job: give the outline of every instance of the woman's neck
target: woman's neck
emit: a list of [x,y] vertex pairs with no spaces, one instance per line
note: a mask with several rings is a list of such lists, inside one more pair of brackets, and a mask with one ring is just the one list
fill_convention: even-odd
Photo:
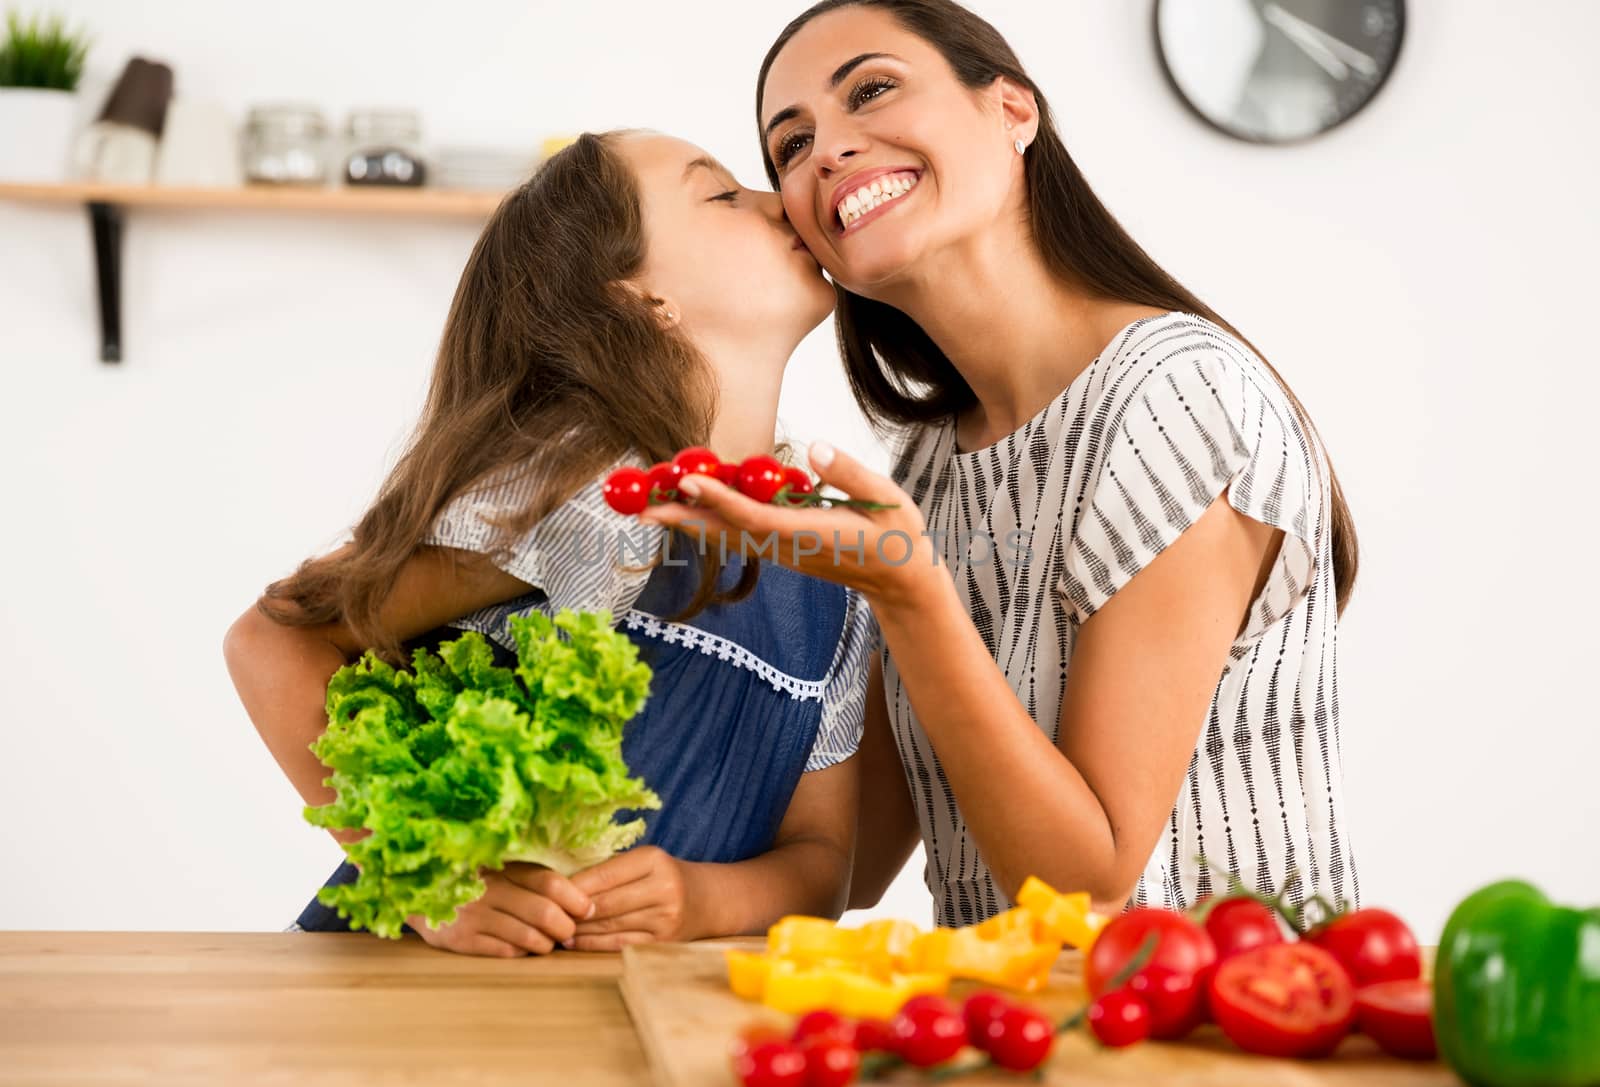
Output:
[[979,403],[958,425],[958,442],[965,450],[990,444],[1019,428],[1059,395],[1096,357],[1121,327],[1154,309],[1093,298],[1053,276],[1019,218],[1014,227],[992,231],[922,260],[915,276],[881,295],[881,300],[905,312],[927,333],[973,390]]

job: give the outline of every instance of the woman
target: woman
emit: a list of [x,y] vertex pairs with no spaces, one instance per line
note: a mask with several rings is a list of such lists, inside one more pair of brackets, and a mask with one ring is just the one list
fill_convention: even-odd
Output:
[[666,525],[702,520],[712,532],[778,533],[779,554],[798,568],[860,589],[871,601],[887,651],[872,681],[862,763],[864,790],[851,906],[873,903],[921,836],[940,923],[972,923],[1003,909],[1028,874],[1090,893],[1103,910],[1148,903],[1183,908],[1220,886],[1213,865],[1264,891],[1300,878],[1290,897],[1357,898],[1355,871],[1344,832],[1335,681],[1335,620],[1356,578],[1356,537],[1336,479],[1299,404],[1243,338],[1156,265],[1101,206],[1063,147],[1044,98],[995,29],[950,0],[826,0],[793,21],[767,54],[758,83],[757,116],[769,173],[793,225],[838,286],[838,331],[852,385],[866,413],[897,439],[891,480],[823,446],[811,458],[826,484],[900,508],[879,512],[764,510],[706,479],[684,485],[703,509],[663,508],[647,518]]
[[[514,663],[508,617],[530,611],[609,610],[653,670],[649,701],[625,732],[623,758],[664,802],[648,819],[644,844],[569,879],[525,863],[486,873],[487,892],[441,929],[410,923],[428,943],[466,953],[509,956],[569,947],[606,951],[639,941],[759,932],[785,913],[838,914],[844,901],[854,823],[854,761],[874,627],[858,595],[775,566],[699,560],[685,544],[652,569],[641,567],[664,541],[607,508],[600,481],[620,464],[669,460],[677,450],[708,443],[730,459],[772,451],[781,376],[795,345],[826,316],[833,294],[785,221],[778,196],[747,191],[698,147],[659,135],[617,133],[579,138],[499,206],[467,262],[446,324],[428,400],[416,436],[345,547],[304,564],[235,622],[225,641],[228,667],[254,724],[308,805],[331,801],[324,768],[306,747],[326,726],[324,698],[329,675],[370,646],[387,654],[477,629],[496,642],[502,665]],[[349,925],[316,901],[299,916],[298,928],[344,931]],[[330,883],[356,878],[346,863]]]

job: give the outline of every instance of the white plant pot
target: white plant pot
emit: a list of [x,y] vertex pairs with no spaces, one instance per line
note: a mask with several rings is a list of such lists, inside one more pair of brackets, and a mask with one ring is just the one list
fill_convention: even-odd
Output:
[[59,183],[69,180],[71,151],[76,128],[77,98],[73,92],[32,88],[0,87],[0,182]]

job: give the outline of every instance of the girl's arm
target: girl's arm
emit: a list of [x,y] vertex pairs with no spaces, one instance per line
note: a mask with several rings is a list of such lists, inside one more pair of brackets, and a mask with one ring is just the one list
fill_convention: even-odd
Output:
[[[249,717],[283,771],[307,805],[323,805],[335,799],[333,790],[322,784],[329,771],[307,747],[326,730],[326,688],[333,673],[359,655],[364,648],[355,644],[343,623],[298,628],[281,625],[252,606],[231,625],[222,643],[229,673]],[[403,567],[381,612],[383,623],[403,641],[468,613],[530,592],[530,586],[495,567],[476,553],[431,547],[420,549]],[[342,842],[358,832],[335,832]]]
[[660,940],[686,940],[761,933],[786,914],[803,914],[836,918],[843,910],[849,886],[851,847],[856,821],[858,758],[852,757],[833,766],[802,775],[771,850],[747,861],[719,864],[680,861],[654,846],[637,847],[570,878],[573,884],[596,903],[593,917],[578,924],[574,947],[588,951],[614,951],[625,945]]
[[921,838],[908,787],[904,769],[892,731],[885,694],[881,660],[875,656],[868,683],[863,732],[857,759],[859,770],[857,829],[848,904],[848,909],[865,909],[875,906],[906,863]]

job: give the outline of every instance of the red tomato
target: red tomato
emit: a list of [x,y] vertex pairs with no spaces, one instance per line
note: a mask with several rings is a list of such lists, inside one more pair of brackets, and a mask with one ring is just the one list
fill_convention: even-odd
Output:
[[918,1067],[929,1067],[943,1062],[954,1056],[967,1042],[966,1027],[960,1015],[947,1004],[942,1008],[926,1003],[915,1007],[919,998],[913,998],[897,1015],[891,1024],[895,1043],[895,1052],[909,1064]]
[[778,1041],[766,1041],[755,1045],[734,1058],[734,1072],[745,1087],[804,1087],[807,1076],[807,1060],[801,1050],[789,1043]]
[[891,1053],[894,1049],[894,1039],[890,1024],[882,1020],[869,1018],[857,1021],[854,1026],[855,1031],[854,1040],[857,1050],[864,1054],[879,1051]]
[[785,481],[783,465],[772,456],[758,455],[746,459],[740,464],[736,485],[741,493],[757,502],[770,503]]
[[1176,971],[1157,965],[1149,965],[1134,974],[1125,987],[1148,1007],[1151,1036],[1158,1039],[1177,1039],[1191,1031],[1203,1016],[1203,993],[1194,974]]
[[809,475],[802,469],[792,466],[784,468],[784,480],[789,489],[789,493],[797,495],[811,494],[814,490],[814,485]]
[[931,993],[913,996],[904,1002],[900,1009],[900,1013],[917,1012],[928,1010],[958,1014],[957,1010],[951,1001],[940,995]]
[[787,1042],[789,1037],[772,1024],[765,1022],[759,1022],[742,1029],[737,1037],[730,1045],[730,1056],[735,1060],[762,1043],[771,1042]]
[[732,463],[723,463],[718,466],[714,474],[715,478],[726,486],[737,487],[737,480],[741,465]]
[[659,499],[669,501],[677,498],[677,487],[683,476],[681,468],[673,463],[662,463],[652,466],[648,473],[648,481]]
[[618,513],[626,515],[635,515],[643,511],[649,504],[650,484],[648,473],[636,467],[623,467],[612,473],[603,484],[603,497],[607,504]]
[[1438,1054],[1433,1024],[1433,997],[1430,983],[1419,978],[1385,981],[1363,987],[1356,992],[1357,1023],[1360,1029],[1374,1039],[1385,1052],[1398,1057],[1423,1060],[1432,1059]]
[[1169,999],[1162,1006],[1159,1025],[1152,1019],[1152,1028],[1162,1028],[1157,1037],[1181,1037],[1205,1018],[1205,997],[1217,953],[1209,935],[1198,924],[1181,914],[1157,908],[1139,908],[1117,916],[1099,934],[1085,962],[1085,982],[1091,996],[1102,995],[1110,981],[1134,958],[1150,933],[1158,936],[1154,953],[1140,972],[1158,968],[1195,979],[1187,998],[1175,991],[1180,987],[1163,980],[1158,986]]
[[1242,897],[1227,899],[1214,905],[1205,916],[1204,927],[1215,945],[1218,961],[1224,960],[1234,954],[1256,947],[1284,943],[1284,934],[1273,911],[1264,904],[1251,898]]
[[969,997],[962,1006],[962,1014],[970,1042],[980,1048],[984,1047],[985,1029],[990,1022],[998,1019],[1013,1005],[1009,1000],[997,993],[990,991],[980,991]]
[[806,1064],[805,1087],[844,1087],[854,1081],[860,1065],[860,1055],[854,1047],[833,1034],[825,1034],[809,1037],[801,1046]]
[[798,1044],[811,1038],[826,1035],[845,1042],[853,1046],[855,1041],[855,1025],[831,1010],[819,1009],[806,1014],[799,1019],[792,1033],[790,1040]]
[[696,474],[706,476],[714,476],[721,463],[718,457],[705,447],[695,446],[681,451],[674,456],[672,463],[678,466],[684,475]]
[[985,1026],[981,1048],[987,1051],[995,1064],[1012,1071],[1030,1071],[1042,1064],[1050,1052],[1054,1039],[1054,1023],[1038,1010],[1018,1005],[1014,1005],[1005,1009],[998,1018],[990,1019]]
[[1145,1040],[1150,1035],[1150,1013],[1147,1004],[1124,987],[1102,995],[1091,1004],[1087,1017],[1090,1029],[1101,1043],[1109,1047],[1123,1047]]
[[1343,965],[1358,988],[1382,981],[1417,979],[1422,971],[1420,950],[1412,932],[1400,918],[1388,911],[1376,908],[1364,908],[1337,917],[1332,921],[1311,931],[1304,939],[1329,952]]
[[1261,947],[1235,955],[1218,966],[1210,983],[1211,1014],[1226,1035],[1245,1051],[1280,1057],[1326,1056],[1349,1033],[1355,1017],[1354,990],[1347,972],[1334,957],[1316,946],[1300,942]]

